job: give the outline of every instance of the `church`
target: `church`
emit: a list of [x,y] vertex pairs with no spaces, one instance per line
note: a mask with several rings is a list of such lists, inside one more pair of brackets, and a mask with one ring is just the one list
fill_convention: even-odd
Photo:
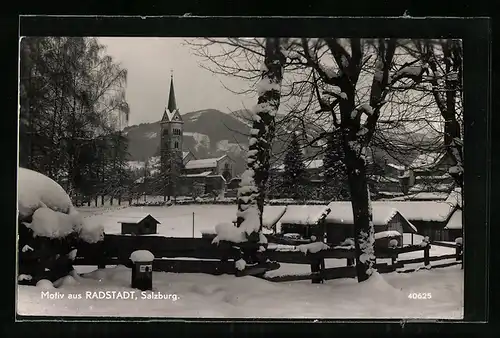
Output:
[[[176,103],[173,78],[171,74],[170,88],[167,106],[164,111],[163,116],[160,122],[161,128],[160,155],[160,169],[166,173],[175,171],[175,167],[179,167],[179,184],[176,186],[174,194],[178,196],[197,196],[205,194],[216,194],[220,196],[224,196],[226,186],[234,176],[234,162],[227,154],[216,158],[196,159],[192,152],[183,147],[184,122]],[[176,159],[181,162],[179,166],[174,165],[172,159]]]

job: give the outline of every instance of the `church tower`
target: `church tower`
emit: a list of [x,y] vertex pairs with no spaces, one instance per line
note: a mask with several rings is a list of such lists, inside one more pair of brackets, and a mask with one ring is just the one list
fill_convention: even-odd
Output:
[[168,104],[164,111],[162,119],[160,122],[161,128],[161,142],[160,146],[161,160],[161,172],[164,178],[164,185],[168,190],[163,196],[168,196],[175,195],[175,184],[176,178],[180,175],[182,166],[183,132],[183,121],[176,104],[173,79],[173,74],[171,75],[170,90],[168,100]]

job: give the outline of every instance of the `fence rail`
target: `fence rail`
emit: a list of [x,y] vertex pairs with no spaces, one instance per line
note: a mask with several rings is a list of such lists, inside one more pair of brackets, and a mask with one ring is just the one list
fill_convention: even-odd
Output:
[[[148,250],[154,255],[153,270],[158,271],[182,273],[237,274],[234,262],[239,253],[240,248],[248,247],[256,244],[246,243],[237,244],[221,241],[218,245],[212,244],[211,238],[171,238],[158,236],[105,235],[104,240],[96,244],[85,244],[78,248],[78,252],[74,265],[94,265],[102,268],[108,265],[122,265],[131,266],[130,257],[131,253],[137,250]],[[311,266],[311,274],[299,274],[291,276],[261,277],[273,281],[286,281],[310,279],[315,283],[330,279],[355,277],[356,273],[353,263],[355,256],[355,249],[345,248],[333,248],[315,253],[305,253],[293,248],[287,251],[282,248],[267,248],[266,255],[272,261],[281,263],[306,264]],[[377,258],[391,258],[393,264],[381,263],[375,266],[380,273],[393,272],[407,264],[418,263],[422,262],[427,266],[433,261],[455,258],[457,262],[462,260],[462,253],[459,249],[453,254],[430,257],[430,245],[425,246],[411,246],[399,248],[377,248],[375,254]],[[325,268],[324,259],[346,259],[346,267]],[[418,251],[422,251],[424,257],[404,260],[397,260],[399,254]]]

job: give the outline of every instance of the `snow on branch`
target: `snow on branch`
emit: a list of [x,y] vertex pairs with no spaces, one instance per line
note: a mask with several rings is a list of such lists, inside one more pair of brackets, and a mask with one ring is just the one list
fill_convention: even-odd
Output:
[[428,67],[427,65],[415,66],[411,65],[413,66],[406,66],[401,69],[390,76],[390,77],[389,81],[391,85],[396,83],[398,81],[407,78],[412,80],[416,82],[421,82],[423,74],[429,72]]
[[260,96],[264,95],[267,92],[272,91],[276,91],[280,92],[281,91],[281,87],[280,83],[277,83],[273,81],[268,77],[263,77],[257,84],[257,94]]
[[374,111],[372,107],[371,107],[369,103],[363,103],[354,109],[351,114],[351,119],[355,120],[356,119],[360,117],[363,113],[369,116],[373,115]]

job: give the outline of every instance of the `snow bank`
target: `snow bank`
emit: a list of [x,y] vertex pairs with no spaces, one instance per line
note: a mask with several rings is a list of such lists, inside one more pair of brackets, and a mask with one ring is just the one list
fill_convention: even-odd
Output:
[[48,280],[44,279],[37,281],[36,287],[41,289],[48,290],[53,289],[55,288],[52,282]]
[[69,213],[72,206],[72,203],[68,195],[58,183],[46,176],[40,173],[24,168],[18,168],[18,207],[20,218],[25,218],[33,215],[34,212],[39,208],[46,207],[59,212],[67,214]]
[[398,231],[392,230],[388,230],[390,231],[386,231],[375,233],[374,236],[375,240],[383,238],[398,237],[402,236],[401,235]]
[[[248,276],[238,277],[228,275],[184,274],[155,272],[155,292],[173,295],[180,301],[143,299],[140,292],[136,294],[139,299],[129,301],[121,299],[85,299],[85,292],[93,290],[115,292],[136,291],[130,287],[131,269],[118,266],[114,268],[100,269],[85,275],[79,285],[61,287],[57,291],[64,295],[64,299],[49,299],[40,297],[40,289],[32,286],[19,286],[17,294],[17,312],[22,315],[62,316],[161,317],[183,318],[187,317],[208,318],[317,318],[384,319],[404,318],[421,319],[460,319],[463,315],[463,271],[457,266],[405,274],[401,273],[384,274],[379,278],[375,272],[369,280],[359,284],[355,278],[327,280],[319,287],[308,280],[288,283],[275,283]],[[310,275],[310,267],[306,264],[282,264],[283,269],[288,268],[290,273],[303,272]],[[432,298],[421,301],[407,298],[410,293],[432,293]],[[67,296],[76,293],[83,293],[83,299],[76,301]],[[345,260],[326,260],[325,265],[330,268],[329,261],[338,261],[335,266],[345,266]],[[334,298],[336,306],[331,306]]]
[[154,256],[150,251],[146,250],[137,250],[131,253],[130,260],[135,263],[136,262],[151,262],[153,261],[155,257]]

